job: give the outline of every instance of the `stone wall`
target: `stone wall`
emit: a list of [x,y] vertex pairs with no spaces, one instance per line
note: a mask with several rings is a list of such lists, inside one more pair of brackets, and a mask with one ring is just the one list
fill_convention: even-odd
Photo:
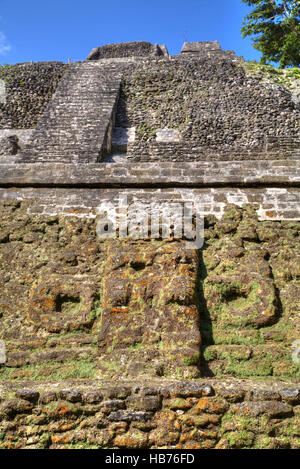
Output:
[[[183,54],[182,56],[158,58],[136,57],[136,61],[130,61],[130,57],[120,58],[119,70],[124,70],[123,84],[116,114],[116,127],[136,127],[136,138],[128,147],[128,157],[136,161],[161,160],[186,161],[211,159],[218,160],[249,158],[254,159],[277,159],[299,157],[299,110],[289,90],[281,86],[269,83],[262,83],[260,79],[246,75],[242,66],[232,61],[219,58],[201,58]],[[0,106],[0,128],[5,129],[30,129],[34,128],[49,102],[68,65],[52,62],[1,67],[0,77],[5,85],[5,103],[2,99]],[[157,129],[168,129],[176,131],[176,142],[156,142]],[[107,62],[106,66],[113,71],[117,67],[116,63]],[[115,60],[110,58],[102,62]],[[67,89],[64,93],[72,92]]]
[[6,65],[0,67],[0,78],[5,84],[5,102],[0,102],[0,129],[31,129],[35,127],[38,121],[52,97],[60,80],[63,76],[68,66],[60,62],[45,62],[45,63]]
[[[234,51],[226,51],[222,50],[220,44],[216,41],[209,41],[207,42],[193,42],[189,43],[185,42],[182,47],[181,54],[188,55],[186,54],[192,55],[203,58],[209,58],[211,57],[215,59],[230,59],[235,61],[239,60]],[[242,60],[242,58],[239,59]]]
[[0,276],[2,287],[0,295],[0,339],[6,341],[6,368],[0,370],[0,378],[14,380],[68,377],[82,360],[82,371],[107,377],[154,376],[192,378],[198,376],[272,377],[292,380],[299,376],[299,365],[292,360],[294,342],[299,338],[299,281],[299,222],[258,221],[253,207],[247,206],[243,209],[229,204],[220,220],[208,214],[206,221],[205,244],[199,253],[187,247],[184,240],[170,239],[135,240],[131,238],[102,240],[97,237],[95,219],[63,216],[58,203],[54,201],[53,207],[60,215],[32,215],[34,209],[30,200],[22,202],[9,199],[2,203],[0,241]]
[[205,245],[199,252],[188,249],[183,240],[102,240],[97,239],[95,219],[29,214],[33,202],[8,200],[1,204],[0,241],[0,337],[3,351],[0,369],[0,447],[5,448],[196,448],[299,448],[299,416],[300,390],[297,384],[299,376],[299,223],[258,221],[252,205],[240,209],[233,205],[227,206],[222,219],[207,215],[205,223]]
[[165,51],[165,47],[163,45],[162,50],[158,44],[152,45],[151,43],[143,41],[138,41],[136,42],[123,43],[115,44],[110,44],[95,48],[91,52],[87,58],[87,60],[97,60],[109,58],[139,57],[157,56],[164,55]]
[[268,161],[251,160],[245,161],[208,161],[180,163],[175,162],[127,163],[125,159],[122,165],[109,163],[93,164],[36,163],[33,172],[31,163],[22,163],[20,158],[16,160],[18,164],[0,162],[0,186],[25,187],[47,186],[60,187],[64,186],[83,187],[134,187],[138,189],[147,188],[180,187],[219,187],[223,186],[232,187],[243,187],[284,186],[290,188],[298,186],[300,181],[299,170],[300,162],[296,160]]
[[84,62],[69,65],[68,71],[60,82],[52,99],[38,123],[32,136],[32,141],[25,148],[21,156],[21,161],[37,162],[41,161],[74,162],[96,162],[101,160],[103,154],[110,151],[111,143],[111,134],[114,121],[115,108],[118,100],[120,84],[123,69],[126,63]]
[[198,204],[201,208],[201,215],[213,214],[220,219],[227,203],[232,203],[239,206],[249,203],[254,203],[258,208],[258,213],[260,220],[285,220],[295,221],[299,220],[299,201],[300,193],[299,188],[282,188],[274,187],[255,189],[229,188],[231,187],[213,188],[185,189],[181,188],[171,189],[166,188],[158,189],[151,189],[123,188],[122,190],[111,188],[104,189],[100,188],[91,189],[87,188],[30,188],[9,187],[0,189],[0,201],[10,201],[14,199],[20,201],[32,201],[29,213],[36,214],[54,215],[61,214],[72,216],[94,218],[98,206],[102,203],[112,203],[118,205],[120,193],[126,196],[129,204],[142,203],[145,207],[150,208],[151,204],[185,203],[186,202]]
[[33,129],[2,129],[0,132],[0,158],[3,157],[0,161],[4,160],[6,163],[10,160],[12,155],[18,155],[21,151],[29,142],[33,132]]
[[[191,142],[188,140],[176,142],[175,138],[172,142],[158,142],[159,131],[155,131],[156,141],[143,141],[138,139],[127,144],[127,155],[128,161],[145,162],[149,161],[153,162],[168,161],[172,162],[201,161],[228,161],[271,160],[300,159],[300,150],[299,138],[283,137],[267,137],[265,146],[247,149],[237,148],[230,148],[224,151],[220,145],[220,150],[216,150],[204,147],[198,142]],[[266,143],[272,139],[272,144]]]
[[[125,72],[116,118],[116,127],[136,127],[136,140],[128,149],[128,156],[134,160],[166,159],[171,160],[204,159],[208,156],[213,159],[226,159],[235,153],[244,154],[249,159],[264,158],[266,137],[270,136],[278,139],[289,136],[291,140],[287,157],[299,147],[299,111],[292,98],[291,92],[282,86],[263,83],[257,78],[246,76],[243,67],[230,60],[205,59],[181,56],[176,56],[169,59],[146,59]],[[179,129],[180,143],[156,143],[156,129]],[[284,154],[278,147],[278,157],[282,158]]]
[[299,429],[300,391],[299,387],[282,383],[273,386],[250,382],[231,381],[219,380],[188,382],[157,382],[129,383],[125,381],[115,383],[92,381],[88,384],[66,382],[67,387],[54,386],[49,383],[16,389],[16,385],[0,386],[0,448],[5,449],[143,449],[163,448],[175,450],[192,449],[299,449]]
[[[130,45],[110,46],[102,51],[106,58],[67,66],[55,63],[0,68],[0,126],[4,137],[0,145],[0,448],[117,448],[220,449],[235,448],[299,448],[300,369],[299,276],[299,106],[286,87],[261,83],[259,79],[247,77],[237,60],[213,43],[186,46],[181,58],[148,58],[145,51],[159,53],[159,47],[137,43],[138,56],[132,59]],[[153,207],[156,215],[176,203],[175,217],[164,222],[164,226],[176,223],[176,211],[186,203],[194,204],[194,224],[200,233],[199,216],[204,217],[203,243],[196,247],[186,243],[191,238],[170,226],[171,236],[164,239],[160,230],[156,237],[99,238],[100,222],[105,232],[109,222],[98,213],[99,204],[107,211],[118,204],[120,195],[126,196],[129,210],[136,203],[141,204],[140,223],[149,230],[148,210]],[[127,151],[133,162],[126,162],[126,155],[111,155],[118,163],[96,163],[111,146],[117,151]],[[128,134],[123,142],[112,131],[122,73],[123,79],[115,126]],[[23,133],[35,127],[27,152],[18,153]],[[19,79],[19,72],[29,80]],[[122,59],[111,58],[121,53]]]
[[257,161],[177,163],[129,163],[120,165],[109,163],[83,165],[35,163],[34,172],[31,164],[0,164],[0,200],[34,200],[31,207],[31,213],[58,214],[76,214],[82,217],[94,217],[96,209],[101,202],[118,204],[120,194],[127,195],[129,203],[140,202],[148,206],[161,203],[190,202],[197,204],[202,215],[214,214],[220,219],[228,202],[241,206],[246,203],[257,203],[259,218],[273,220],[299,220],[299,183],[298,170],[299,162],[295,160],[284,161]]

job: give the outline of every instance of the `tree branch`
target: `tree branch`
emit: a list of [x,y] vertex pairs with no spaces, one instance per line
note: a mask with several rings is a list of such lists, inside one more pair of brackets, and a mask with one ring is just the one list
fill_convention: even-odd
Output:
[[[289,8],[287,4],[287,0],[283,0],[283,6],[285,13],[285,15],[288,19],[291,15],[291,9]],[[294,0],[293,3],[294,5]]]

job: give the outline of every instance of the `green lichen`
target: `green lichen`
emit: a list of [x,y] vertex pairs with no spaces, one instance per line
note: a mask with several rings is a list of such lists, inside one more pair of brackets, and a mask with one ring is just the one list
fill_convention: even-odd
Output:
[[294,91],[299,84],[300,78],[300,69],[296,67],[287,69],[282,69],[276,68],[270,65],[265,65],[254,61],[244,62],[243,66],[247,73],[262,80],[266,82],[270,82],[287,88],[291,91]]

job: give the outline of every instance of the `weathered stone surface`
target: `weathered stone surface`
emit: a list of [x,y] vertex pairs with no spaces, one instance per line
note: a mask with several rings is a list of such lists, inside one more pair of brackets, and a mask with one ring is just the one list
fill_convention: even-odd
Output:
[[[25,153],[15,154],[20,148],[2,148],[4,164],[0,164],[0,336],[6,348],[0,370],[0,449],[147,448],[190,449],[299,448],[299,390],[297,384],[299,377],[299,178],[297,173],[299,156],[299,106],[288,88],[245,75],[245,67],[231,51],[222,51],[217,43],[184,44],[182,56],[165,58],[166,48],[140,43],[132,45],[113,45],[93,51],[94,61],[67,65],[1,67],[0,77],[5,79],[5,99],[0,104],[0,136],[9,137],[37,126]],[[155,212],[175,201],[179,207],[188,201],[202,204],[194,215],[205,216],[204,244],[198,250],[190,248],[176,231],[170,239],[100,239],[95,230],[100,217],[96,210],[101,201],[107,210],[120,194],[128,196],[130,208],[137,202],[144,204],[142,218],[146,220],[147,210],[155,202]],[[113,125],[127,136],[118,147],[113,135]],[[111,148],[121,154],[107,154],[107,164],[99,161]],[[132,127],[136,138],[129,139]]]
[[238,59],[242,60],[242,58],[238,58],[233,51],[223,51],[218,41],[210,41],[208,42],[188,42],[190,43],[185,42],[182,47],[181,52],[184,56],[190,55],[191,56],[195,56],[203,58],[214,58],[215,60],[226,59],[230,59],[236,62]]
[[[200,339],[197,308],[193,304],[197,258],[193,252],[187,249],[179,242],[122,242],[114,241],[110,244],[107,254],[107,261],[103,294],[103,302],[102,325],[98,341],[101,371],[106,374],[119,374],[121,368],[123,376],[132,376],[150,374],[158,376],[177,372],[183,375],[198,376],[198,371]],[[168,271],[168,277],[161,274]],[[175,290],[173,284],[179,282]],[[179,299],[178,290],[183,296]]]
[[[135,160],[207,160],[207,152],[203,149],[210,149],[209,159],[240,159],[240,155],[248,159],[281,159],[290,155],[299,156],[299,144],[297,119],[298,109],[290,92],[282,87],[270,86],[258,79],[246,76],[243,67],[235,65],[236,57],[232,51],[222,51],[216,42],[185,44],[183,49],[189,49],[188,53],[171,58],[149,59],[145,55],[161,55],[166,52],[159,45],[152,46],[148,43],[139,42],[127,44],[114,44],[95,49],[92,54],[93,58],[118,56],[122,58],[103,61],[101,67],[107,67],[116,75],[126,69],[124,84],[117,111],[117,127],[137,127],[137,139],[129,149],[129,156]],[[53,93],[57,92],[50,106],[55,115],[52,122],[52,129],[47,127],[49,135],[45,137],[42,120],[34,137],[37,144],[41,137],[45,145],[39,144],[36,148],[31,147],[26,157],[38,161],[37,149],[39,145],[45,161],[51,157],[43,146],[51,144],[53,160],[58,161],[60,157],[70,160],[70,149],[64,141],[66,134],[72,143],[73,158],[79,156],[72,131],[75,127],[82,134],[81,143],[85,142],[84,161],[95,160],[95,147],[88,147],[86,141],[94,124],[83,118],[86,110],[93,114],[93,105],[107,107],[107,99],[99,103],[93,94],[88,107],[80,101],[74,101],[76,92],[71,78],[78,68],[82,85],[78,91],[83,91],[85,84],[84,79],[90,83],[89,94],[93,81],[87,70],[92,69],[97,76],[97,63],[93,60],[87,63],[66,65],[55,63],[28,64],[2,68],[1,75],[6,82],[8,98],[3,106],[3,128],[33,128]],[[181,142],[166,144],[159,142],[155,146],[155,129],[170,128],[179,131]],[[70,94],[66,103],[62,102],[65,114],[63,119],[59,111],[59,88]],[[69,101],[81,112],[80,118],[72,122],[67,111]],[[114,120],[105,115],[105,129]],[[65,135],[60,128],[63,120],[68,131]],[[140,55],[139,61],[130,60],[131,55]],[[103,133],[102,123],[96,132]],[[102,90],[103,96],[107,98],[107,90]],[[33,92],[38,94],[38,100],[33,98]],[[49,125],[49,118],[46,111],[45,118]],[[251,124],[254,119],[257,125],[253,128]],[[57,90],[57,82],[63,77]],[[63,78],[64,70],[69,71]],[[172,90],[171,95],[164,90]],[[91,155],[88,159],[87,147]],[[275,117],[274,108],[278,109]],[[40,78],[37,84],[36,75]],[[106,143],[109,148],[109,137]],[[57,146],[61,145],[60,153]]]
[[245,391],[242,389],[233,389],[229,387],[225,388],[223,388],[219,389],[219,394],[229,402],[232,403],[243,401],[243,400],[245,396]]
[[[265,187],[266,184],[283,184],[288,187],[299,186],[299,161],[295,160],[282,161],[280,165],[274,166],[277,161],[251,161],[251,165],[244,161],[222,161],[218,162],[202,161],[193,164],[181,162],[159,163],[132,163],[125,161],[121,168],[109,163],[96,164],[90,163],[83,165],[72,163],[36,163],[32,173],[32,165],[20,162],[12,164],[8,162],[0,162],[0,185],[19,186],[68,186],[108,187],[118,185],[125,188],[130,185],[140,189],[144,186],[161,187],[173,185],[177,187],[210,187],[228,184],[232,187],[244,185]],[[278,192],[278,203],[287,200],[279,189],[274,189],[272,194],[275,199]],[[220,202],[228,200],[224,198]]]
[[[97,285],[90,285],[90,280],[84,276],[77,277],[78,286],[74,286],[73,279],[65,275],[61,276],[53,275],[49,275],[47,282],[43,278],[39,279],[33,285],[29,294],[29,314],[28,319],[34,323],[39,324],[43,324],[45,328],[51,332],[72,331],[79,330],[92,327],[95,320],[95,303],[97,295]],[[72,265],[77,264],[75,251],[71,249],[60,253],[65,257],[66,263]]]
[[213,387],[208,384],[198,383],[194,382],[188,383],[184,382],[186,383],[177,383],[172,387],[170,389],[171,395],[175,397],[196,397],[209,396],[214,394],[214,392]]
[[227,402],[223,399],[219,397],[202,397],[198,402],[195,408],[195,412],[198,414],[203,412],[206,413],[217,414],[221,414],[225,412],[228,408],[229,406]]
[[71,161],[98,162],[106,152],[110,152],[111,146],[111,137],[114,115],[114,111],[118,97],[123,64],[107,65],[96,62],[87,62],[79,64],[73,64],[69,66],[68,72],[61,81],[52,100],[39,121],[32,135],[32,142],[27,145],[20,156],[22,161],[58,161],[72,162]]
[[130,396],[131,392],[131,391],[130,387],[122,386],[117,386],[113,389],[110,388],[106,389],[102,389],[102,392],[105,397],[105,398],[114,399],[124,399],[129,396]]
[[138,411],[116,411],[118,412],[113,412],[108,416],[109,420],[120,421],[144,421],[152,418],[152,414],[148,412]]
[[15,393],[15,397],[18,398],[26,400],[26,401],[35,402],[39,399],[39,392],[33,390],[27,389],[20,389]]
[[[299,335],[296,287],[297,283],[298,223],[259,222],[252,208],[228,207],[221,222],[211,219],[207,220],[206,244],[199,257],[179,241],[98,241],[94,221],[89,219],[26,215],[26,205],[6,201],[1,210],[3,227],[0,249],[4,263],[0,261],[0,276],[2,284],[0,329],[7,346],[7,375],[24,378],[36,375],[33,365],[38,367],[38,376],[91,376],[98,370],[96,355],[100,355],[100,367],[106,376],[135,376],[150,373],[154,376],[178,376],[180,368],[183,376],[199,376],[201,362],[201,374],[207,376],[281,376],[296,379],[300,368],[292,360],[292,345]],[[192,383],[184,387],[176,386],[172,391],[174,397],[199,397],[211,394],[210,390]],[[259,312],[266,302],[274,305],[274,317],[268,317]],[[124,399],[129,392],[121,389],[113,394],[105,395],[105,399]],[[230,216],[237,220],[231,231],[223,233],[220,227],[232,222]],[[284,261],[278,262],[278,255],[284,249]],[[245,235],[247,226],[251,227],[252,236]],[[263,292],[268,291],[272,295],[268,299]],[[198,294],[200,298],[199,306],[195,303]],[[289,327],[290,317],[295,327]],[[202,349],[200,345],[200,333],[202,337]],[[97,334],[99,349],[97,353]]]
[[114,442],[117,447],[122,448],[142,449],[147,447],[148,438],[147,434],[141,432],[137,430],[134,430],[129,432],[125,434],[119,435],[115,438]]
[[[153,63],[149,59],[131,66],[124,74],[124,80],[116,115],[116,126],[121,127],[136,127],[136,141],[128,146],[128,157],[135,161],[186,161],[240,159],[282,159],[299,156],[299,140],[297,118],[299,112],[288,89],[262,83],[261,80],[246,76],[244,69],[233,61],[235,54],[215,50],[211,54],[206,52],[202,57],[192,53],[185,53],[180,56],[173,57],[166,64],[164,58]],[[181,142],[156,142],[156,129],[178,129]],[[274,109],[278,110],[275,115]]]
[[0,67],[0,77],[5,83],[5,102],[0,104],[0,129],[33,129],[36,125],[38,121],[52,97],[60,80],[68,66],[60,62],[42,62],[33,64],[27,63],[28,64],[5,65]]
[[101,404],[101,408],[104,413],[108,413],[116,410],[125,408],[125,403],[123,400],[117,399],[113,399],[111,400],[102,401]]
[[3,402],[0,406],[0,414],[3,414],[2,413],[7,417],[13,417],[18,414],[24,414],[31,413],[31,412],[33,408],[33,403],[26,400],[20,399],[11,399]]
[[256,401],[261,400],[269,401],[270,400],[277,401],[281,400],[281,396],[278,392],[274,391],[264,390],[257,390],[259,391],[254,391],[250,392],[249,396],[248,396],[250,400]]
[[287,402],[293,404],[295,404],[300,403],[300,389],[295,389],[283,388],[280,393],[282,398],[283,399]]
[[81,402],[82,398],[81,392],[70,389],[63,389],[65,390],[61,390],[58,394],[60,399],[65,400],[71,402]]
[[100,391],[89,391],[85,393],[84,393],[82,397],[83,397],[83,401],[89,404],[92,404],[101,402],[103,399],[103,393]]
[[156,141],[159,142],[178,142],[179,140],[179,131],[176,129],[156,129]]
[[[223,215],[226,204],[231,203],[241,207],[245,204],[257,204],[259,220],[298,220],[300,216],[299,206],[298,169],[299,164],[295,160],[283,163],[272,170],[275,161],[263,165],[263,162],[239,163],[224,162],[215,164],[211,162],[173,164],[163,163],[154,165],[145,163],[137,164],[127,164],[120,168],[111,163],[79,165],[36,163],[34,173],[30,164],[0,164],[0,189],[0,200],[15,199],[32,201],[29,213],[53,215],[63,214],[81,217],[95,218],[99,204],[119,204],[120,188],[127,198],[129,206],[136,202],[141,202],[149,211],[152,203],[161,211],[167,202],[184,204],[192,201],[199,215],[208,216],[215,215],[219,218]],[[268,239],[267,231],[260,228],[256,234],[246,221],[239,228],[239,233],[245,241],[258,239],[263,242]],[[225,220],[219,226],[221,232],[226,235],[226,230],[233,230],[236,222]],[[264,183],[274,185],[279,182],[285,186],[280,188],[266,187]],[[249,184],[258,187],[239,188],[239,184]],[[227,184],[232,186],[230,190],[225,187],[218,187]]]
[[[214,396],[204,397],[180,397],[169,399],[166,392],[173,393],[176,385],[187,388],[193,383],[165,381],[164,395],[161,395],[162,409],[148,411],[135,411],[130,408],[134,400],[154,398],[158,400],[158,396],[147,396],[140,394],[138,382],[127,383],[126,389],[129,394],[123,401],[124,409],[112,410],[118,401],[112,400],[105,404],[106,408],[90,403],[85,399],[79,402],[70,402],[70,396],[91,396],[99,386],[101,380],[79,383],[80,388],[57,389],[57,383],[43,383],[27,389],[23,388],[18,390],[18,395],[23,398],[9,399],[11,383],[1,384],[1,395],[0,414],[1,448],[27,448],[36,443],[38,449],[59,449],[75,447],[89,449],[116,448],[164,448],[168,449],[207,448],[297,448],[297,440],[299,432],[299,417],[296,404],[288,405],[278,401],[265,401],[265,396],[284,395],[285,385],[273,385],[260,384],[254,381],[243,381],[232,379],[226,382],[214,380]],[[228,403],[223,397],[224,389],[234,391],[242,401],[237,404],[232,403],[231,396]],[[115,383],[120,390],[123,384],[106,381],[104,393],[113,395]],[[196,384],[205,388],[208,384],[203,380],[199,380]],[[255,394],[257,401],[248,401],[246,397]],[[37,397],[45,386],[48,390]],[[154,387],[159,385],[159,380],[153,383]],[[290,392],[298,387],[289,387]],[[149,390],[151,383],[146,383]]]
[[275,418],[288,417],[292,415],[293,411],[291,406],[280,402],[274,401],[267,401],[253,402],[244,402],[240,404],[236,404],[232,407],[232,411],[246,416],[257,417],[263,414],[267,415],[271,418]]
[[43,392],[40,397],[40,401],[39,399],[40,404],[47,404],[51,402],[56,401],[58,398],[57,393],[54,391],[46,391],[48,392]]
[[3,137],[0,141],[0,158],[1,156],[10,155],[15,155],[19,152],[20,148],[17,136],[13,135],[7,137]]
[[142,396],[144,397],[136,396],[131,396],[126,400],[126,404],[128,407],[138,411],[142,410],[147,411],[154,411],[158,410],[161,406],[161,398],[158,396]]
[[164,48],[162,51],[158,45],[159,44],[152,45],[151,43],[143,41],[135,41],[137,42],[132,42],[116,44],[110,44],[95,48],[91,51],[86,60],[97,60],[111,58],[136,57],[146,57],[152,55],[157,56],[164,55]]
[[[33,130],[31,129],[0,129],[0,155],[8,157],[10,155],[17,155],[24,147],[30,140]],[[3,162],[7,159],[2,157],[1,162]]]

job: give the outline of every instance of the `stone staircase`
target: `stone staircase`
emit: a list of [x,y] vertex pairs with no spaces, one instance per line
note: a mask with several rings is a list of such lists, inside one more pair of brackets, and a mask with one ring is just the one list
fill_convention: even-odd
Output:
[[24,162],[73,162],[90,163],[100,161],[105,153],[110,152],[111,138],[111,132],[113,127],[115,110],[117,104],[121,79],[123,70],[127,62],[98,62],[73,63],[59,84],[55,94],[37,125],[31,140],[22,153],[20,160]]

